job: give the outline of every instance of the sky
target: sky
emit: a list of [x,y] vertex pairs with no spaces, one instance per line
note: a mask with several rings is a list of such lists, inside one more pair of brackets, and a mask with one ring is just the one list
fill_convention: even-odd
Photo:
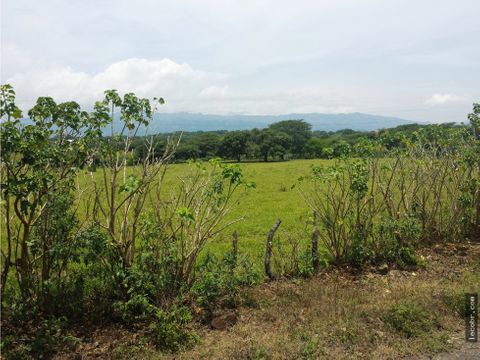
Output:
[[284,1],[280,0],[114,0],[1,0],[1,83],[12,83],[17,93],[17,103],[26,111],[39,96],[52,96],[57,102],[74,100],[87,108],[102,98],[104,90],[113,88],[146,97],[162,96],[167,100],[162,112],[197,112],[219,114],[280,114],[314,112],[333,113],[360,112],[399,117],[411,120],[434,122],[464,121],[474,102],[480,102],[480,0],[309,0]]

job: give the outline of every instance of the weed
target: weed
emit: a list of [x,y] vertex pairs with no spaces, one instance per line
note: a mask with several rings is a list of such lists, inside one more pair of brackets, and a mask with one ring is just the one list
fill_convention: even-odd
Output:
[[189,308],[175,304],[166,311],[159,309],[158,308],[155,314],[156,321],[151,324],[151,338],[159,350],[170,352],[175,352],[192,346],[199,341],[198,334],[188,327],[192,319],[192,315]]
[[400,302],[392,305],[382,316],[382,321],[390,328],[409,338],[417,336],[425,332],[429,332],[434,328],[435,322],[424,308],[412,302]]

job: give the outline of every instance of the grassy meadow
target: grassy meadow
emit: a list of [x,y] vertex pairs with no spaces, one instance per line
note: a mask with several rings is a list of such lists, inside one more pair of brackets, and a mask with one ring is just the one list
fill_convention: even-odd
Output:
[[[203,254],[210,252],[220,256],[231,248],[233,230],[237,230],[239,252],[249,256],[257,268],[262,266],[267,235],[276,220],[280,218],[282,223],[276,235],[287,248],[290,241],[294,239],[302,249],[310,245],[312,228],[307,224],[311,211],[296,188],[292,188],[300,176],[308,174],[312,165],[328,164],[331,160],[313,159],[310,160],[296,160],[281,162],[248,162],[240,164],[246,179],[255,182],[256,187],[252,189],[240,190],[236,193],[232,208],[225,221],[240,220],[223,231],[212,241],[208,243]],[[179,179],[188,174],[190,165],[186,163],[170,164],[162,186],[165,193],[177,191]],[[85,172],[78,176],[79,188],[86,188],[91,181],[90,174]],[[101,178],[100,170],[97,170],[97,180]],[[143,212],[149,212],[148,204]],[[135,172],[134,168],[130,168],[133,174]]]

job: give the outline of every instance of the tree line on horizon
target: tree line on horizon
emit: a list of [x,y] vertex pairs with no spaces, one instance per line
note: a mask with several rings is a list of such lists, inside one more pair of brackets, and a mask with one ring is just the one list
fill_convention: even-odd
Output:
[[[467,126],[454,123],[432,124],[410,124],[373,131],[360,131],[349,129],[344,129],[336,131],[312,131],[312,125],[302,120],[286,120],[270,124],[267,128],[258,129],[229,131],[224,130],[168,133],[156,134],[157,154],[162,154],[164,145],[169,137],[176,137],[181,134],[182,140],[175,154],[175,160],[179,161],[207,159],[218,157],[224,159],[238,162],[245,161],[283,161],[293,159],[329,159],[347,155],[362,156],[367,148],[379,155],[396,148],[405,148],[409,142],[415,142],[418,137],[418,131],[423,132],[432,139],[447,131],[454,131]],[[150,136],[137,137],[132,141],[133,157],[132,162],[145,158],[145,145]]]

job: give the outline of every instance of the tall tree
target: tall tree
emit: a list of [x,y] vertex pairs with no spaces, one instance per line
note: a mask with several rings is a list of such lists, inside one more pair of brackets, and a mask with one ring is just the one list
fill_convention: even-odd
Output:
[[311,158],[318,158],[322,156],[322,150],[324,147],[324,142],[321,138],[313,137],[307,141],[305,148],[305,153],[306,157]]
[[263,159],[266,163],[270,157],[276,156],[283,159],[283,158],[289,149],[291,145],[292,141],[291,137],[287,134],[283,132],[278,131],[274,131],[270,129],[264,129],[259,132],[257,139],[258,148],[259,154]]
[[272,130],[288,134],[291,138],[292,145],[291,148],[292,153],[297,157],[302,156],[304,152],[305,146],[308,140],[312,135],[311,128],[311,124],[308,123],[302,120],[286,120],[271,124],[269,127]]
[[217,151],[220,145],[220,136],[215,133],[200,133],[193,141],[196,145],[198,149],[200,157],[205,158],[211,158],[215,157]]
[[[55,199],[62,194],[67,194],[72,187],[77,169],[86,166],[92,157],[96,142],[101,136],[101,128],[107,123],[82,110],[76,102],[66,102],[58,104],[50,97],[40,97],[33,108],[27,112],[32,124],[27,125],[20,121],[21,113],[15,103],[15,92],[9,84],[0,86],[0,113],[2,120],[0,124],[1,140],[1,161],[2,205],[5,212],[7,251],[2,256],[5,263],[2,274],[2,293],[7,279],[10,265],[14,265],[19,289],[24,299],[30,299],[47,282],[52,271],[54,256],[60,254],[51,250],[55,244],[45,237],[34,238],[35,231]],[[61,266],[55,273],[63,273]]]
[[247,145],[250,135],[249,131],[233,131],[225,134],[222,139],[219,150],[219,155],[225,158],[236,159],[239,163],[241,160],[241,156],[246,154],[247,150]]

